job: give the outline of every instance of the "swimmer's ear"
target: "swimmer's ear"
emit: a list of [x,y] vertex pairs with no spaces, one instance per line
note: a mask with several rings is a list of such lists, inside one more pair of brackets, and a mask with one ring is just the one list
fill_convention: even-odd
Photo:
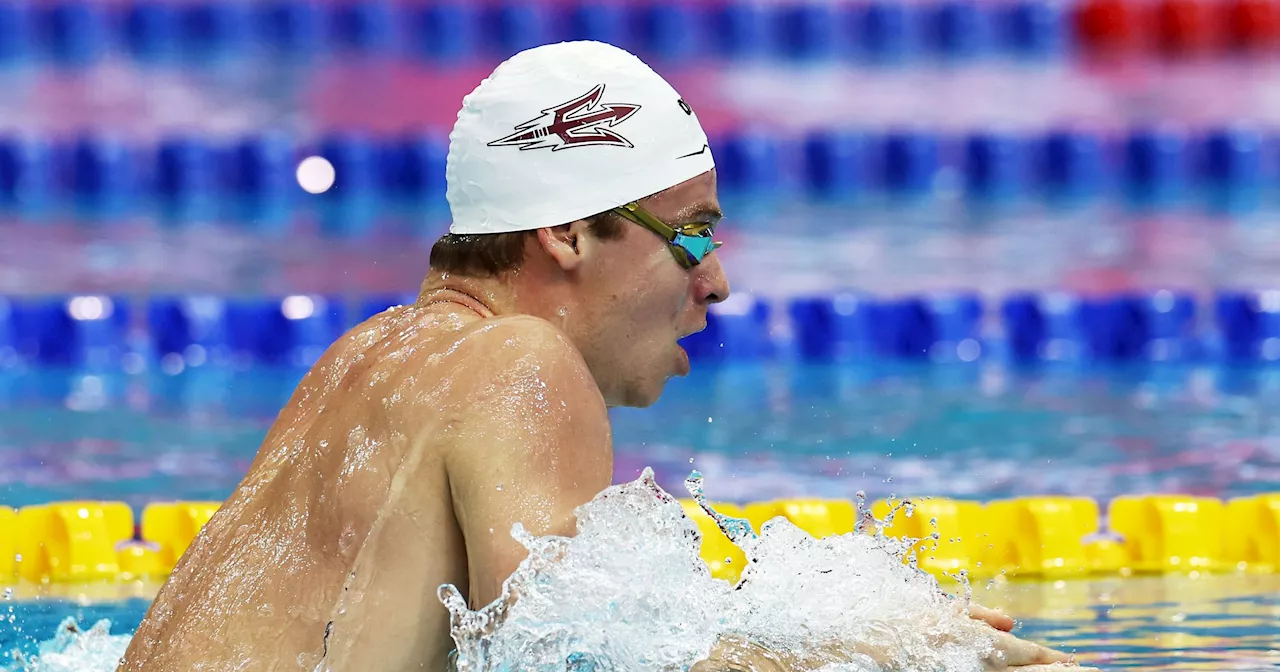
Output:
[[568,271],[575,270],[583,261],[583,244],[586,238],[585,234],[590,224],[582,219],[569,224],[556,227],[539,229],[537,233],[538,244],[563,270]]

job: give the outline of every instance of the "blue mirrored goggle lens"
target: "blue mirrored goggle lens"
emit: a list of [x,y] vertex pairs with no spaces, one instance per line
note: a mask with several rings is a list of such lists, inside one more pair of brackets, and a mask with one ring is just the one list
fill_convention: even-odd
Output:
[[672,243],[681,248],[696,262],[700,262],[713,250],[718,246],[711,236],[688,236],[683,234],[677,233]]

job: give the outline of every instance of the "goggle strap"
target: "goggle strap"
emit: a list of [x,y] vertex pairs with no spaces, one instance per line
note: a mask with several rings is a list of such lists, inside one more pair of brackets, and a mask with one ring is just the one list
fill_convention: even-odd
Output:
[[632,202],[614,209],[617,213],[634,222],[652,230],[659,235],[665,238],[668,242],[672,242],[676,239],[677,233],[674,229],[639,207],[637,203]]
[[[713,241],[708,238],[684,235],[639,207],[637,203],[633,202],[614,208],[614,212],[635,223],[649,229],[662,237],[672,246],[671,250],[678,263],[687,270],[699,263],[707,254],[723,245],[722,241]],[[696,254],[691,250],[699,250]]]

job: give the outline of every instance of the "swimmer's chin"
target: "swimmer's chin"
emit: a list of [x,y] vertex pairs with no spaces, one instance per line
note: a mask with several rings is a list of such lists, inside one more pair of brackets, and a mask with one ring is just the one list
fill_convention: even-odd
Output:
[[612,408],[621,407],[643,409],[655,405],[665,390],[667,384],[672,378],[685,377],[690,373],[690,361],[687,352],[681,347],[676,345],[675,364],[665,373],[654,376],[651,380],[634,384],[628,387],[623,394],[606,403],[607,407]]

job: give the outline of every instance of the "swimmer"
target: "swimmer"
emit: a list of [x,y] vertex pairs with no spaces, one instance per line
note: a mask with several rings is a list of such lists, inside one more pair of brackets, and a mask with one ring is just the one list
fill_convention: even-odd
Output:
[[[668,83],[633,55],[602,43],[574,42],[533,48],[506,60],[465,99],[450,137],[446,176],[452,225],[430,252],[429,267],[416,303],[375,315],[337,340],[307,373],[277,418],[243,480],[188,548],[137,629],[119,669],[128,671],[315,670],[355,671],[444,670],[452,648],[448,613],[436,595],[442,583],[461,587],[473,609],[494,601],[526,552],[510,535],[516,521],[536,535],[575,533],[574,510],[611,485],[613,473],[608,407],[652,405],[670,377],[687,375],[690,361],[677,341],[704,328],[708,307],[729,297],[730,287],[715,253],[714,231],[721,218],[712,154],[695,112]],[[1003,642],[1010,666],[1047,662],[1066,657],[1010,636]],[[1001,626],[1002,616],[980,613],[980,618]]]

